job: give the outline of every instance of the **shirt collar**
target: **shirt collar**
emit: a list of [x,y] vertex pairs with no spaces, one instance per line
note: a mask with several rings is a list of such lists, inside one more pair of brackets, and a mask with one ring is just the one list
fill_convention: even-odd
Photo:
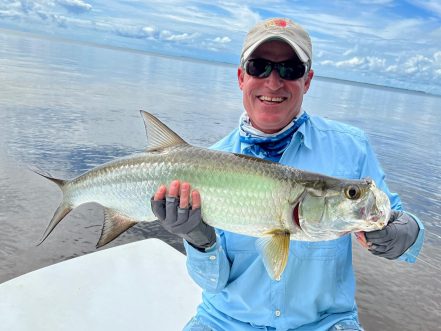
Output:
[[[311,127],[311,116],[309,116],[309,120],[302,124],[298,129],[295,134],[298,134],[302,136],[303,143],[305,147],[311,150],[312,148],[311,133],[310,135]],[[300,115],[304,112],[302,108],[301,114],[300,112],[299,116]]]

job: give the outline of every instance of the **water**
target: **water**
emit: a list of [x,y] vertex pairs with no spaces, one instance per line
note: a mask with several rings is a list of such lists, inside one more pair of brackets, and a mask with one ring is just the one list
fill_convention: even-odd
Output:
[[[36,245],[61,198],[57,187],[28,170],[26,164],[35,165],[60,178],[70,178],[108,160],[145,148],[144,128],[138,110],[144,109],[158,116],[190,143],[207,147],[235,128],[241,111],[241,94],[236,81],[236,70],[234,66],[209,63],[44,39],[0,31],[0,247],[0,282],[57,262],[95,251],[103,217],[102,208],[92,204],[81,206],[67,217],[41,246]],[[374,256],[354,243],[354,263],[357,276],[357,299],[362,323],[367,330],[438,330],[441,313],[440,276],[441,262],[441,98],[427,95],[325,79],[315,78],[304,103],[305,109],[312,113],[353,124],[366,131],[388,176],[388,183],[392,190],[400,193],[406,209],[420,216],[428,230],[420,261],[415,265],[388,261]],[[150,237],[159,237],[182,251],[181,242],[163,232],[157,223],[146,226],[136,226],[110,244],[106,248]]]

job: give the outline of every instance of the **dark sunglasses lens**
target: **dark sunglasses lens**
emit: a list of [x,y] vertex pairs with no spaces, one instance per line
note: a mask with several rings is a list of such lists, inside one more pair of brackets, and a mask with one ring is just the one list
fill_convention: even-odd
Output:
[[300,78],[304,76],[306,70],[305,65],[300,63],[297,61],[287,61],[278,63],[274,63],[270,61],[263,59],[251,59],[246,62],[245,69],[248,74],[255,77],[260,78],[265,78],[270,75],[273,68],[277,69],[278,74],[282,79],[289,80],[295,80]]
[[304,76],[305,72],[305,67],[303,64],[296,62],[287,61],[287,62],[280,63],[278,66],[278,72],[281,78],[287,80],[295,80],[300,78]]
[[261,78],[265,78],[269,76],[272,70],[272,66],[270,62],[266,60],[260,59],[253,59],[247,61],[245,67],[247,74],[248,74],[255,77]]

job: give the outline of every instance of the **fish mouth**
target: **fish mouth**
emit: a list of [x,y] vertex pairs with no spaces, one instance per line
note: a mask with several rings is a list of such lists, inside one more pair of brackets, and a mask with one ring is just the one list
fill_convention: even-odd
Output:
[[293,220],[294,224],[298,226],[301,230],[302,228],[300,224],[299,210],[300,200],[295,206],[293,210]]

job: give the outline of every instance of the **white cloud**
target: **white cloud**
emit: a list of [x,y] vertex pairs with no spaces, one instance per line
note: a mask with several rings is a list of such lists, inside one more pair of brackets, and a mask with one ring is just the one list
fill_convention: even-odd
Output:
[[226,44],[231,42],[231,39],[229,37],[225,36],[223,37],[216,37],[213,41],[216,43],[222,44]]
[[396,65],[391,65],[387,67],[385,71],[387,72],[394,73],[398,72],[398,66]]
[[149,27],[144,27],[121,25],[117,25],[119,26],[114,26],[114,30],[113,30],[116,34],[124,37],[141,39],[144,38],[149,38],[153,37],[154,29]]
[[369,5],[386,5],[393,4],[395,0],[359,0],[360,4]]
[[56,0],[57,3],[69,11],[76,14],[91,11],[93,6],[87,3],[82,0]]
[[146,26],[141,29],[147,36],[152,37],[153,37],[154,34],[156,30],[152,27],[148,27]]
[[423,72],[430,71],[433,63],[433,60],[420,54],[409,58],[403,65],[404,71],[405,73],[409,74],[413,74],[416,72]]
[[433,56],[435,65],[439,66],[441,69],[441,51],[436,51],[438,52],[435,52]]
[[385,68],[386,64],[386,59],[377,57],[372,57],[368,56],[367,58],[366,56],[367,66],[369,70],[380,70]]
[[355,67],[359,67],[359,66],[364,64],[366,59],[358,57],[354,57],[348,60],[340,61],[339,61],[335,63],[335,66],[339,68]]
[[411,40],[413,44],[413,42],[424,38],[424,34],[421,33],[428,28],[427,23],[424,19],[407,18],[405,19],[395,19],[390,21],[383,25],[379,25],[378,27],[373,27],[372,32],[379,36],[378,37],[389,40],[400,40],[402,43],[406,40]]
[[325,61],[320,61],[319,64],[325,66],[334,66],[335,62],[334,64],[334,61],[328,60],[323,60]]
[[175,34],[167,30],[162,30],[159,35],[160,39],[168,41],[175,41],[179,42],[193,39],[198,35],[195,33],[191,34],[187,33]]
[[346,56],[356,53],[358,49],[357,45],[356,47],[346,50],[346,51],[341,55]]
[[431,12],[441,17],[441,2],[438,0],[407,0],[407,1],[415,6],[422,8]]

